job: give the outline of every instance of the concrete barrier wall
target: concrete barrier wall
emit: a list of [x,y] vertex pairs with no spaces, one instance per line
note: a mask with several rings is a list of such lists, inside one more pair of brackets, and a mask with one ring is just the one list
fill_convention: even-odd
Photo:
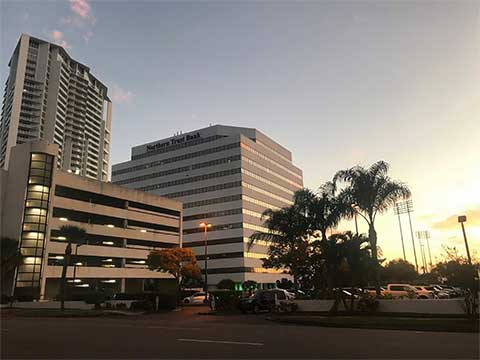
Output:
[[[379,300],[378,312],[399,313],[437,314],[465,314],[466,309],[464,299],[454,299],[420,300],[415,299],[411,300]],[[335,300],[295,300],[299,307],[297,311],[304,312],[322,312],[330,310]],[[345,310],[343,303],[340,303],[338,310],[340,311]],[[351,300],[347,300],[347,304],[349,304]],[[356,307],[356,300],[353,305]]]
[[[14,302],[12,308],[36,309],[60,309],[60,301],[39,301],[37,302]],[[82,301],[65,301],[65,308],[68,309],[86,309],[86,310],[95,308],[93,304],[88,304]]]

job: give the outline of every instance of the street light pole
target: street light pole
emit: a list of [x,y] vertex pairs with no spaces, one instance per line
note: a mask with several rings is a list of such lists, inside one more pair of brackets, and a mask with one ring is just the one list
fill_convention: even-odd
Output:
[[464,239],[467,255],[467,260],[468,258],[469,265],[472,265],[471,257],[470,255],[468,243],[465,230],[464,224],[467,220],[466,216],[464,215],[465,216],[460,216],[458,217],[458,221],[461,225]]
[[75,249],[75,259],[73,273],[73,288],[75,288],[76,273],[77,263],[78,248],[84,244],[78,244],[77,242]]
[[211,224],[206,222],[202,222],[201,224],[200,222],[200,226],[204,228],[204,264],[205,276],[204,285],[205,299],[205,303],[208,299],[208,240],[207,242],[208,237],[207,233],[208,229],[213,225]]

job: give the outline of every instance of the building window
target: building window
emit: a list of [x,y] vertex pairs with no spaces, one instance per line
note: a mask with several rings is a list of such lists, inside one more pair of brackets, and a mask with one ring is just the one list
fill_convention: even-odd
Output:
[[21,296],[28,296],[34,298],[39,298],[40,282],[47,221],[54,156],[42,153],[32,153],[30,159],[29,174],[28,176],[20,244],[20,250],[21,258],[17,273],[15,284],[15,294]]

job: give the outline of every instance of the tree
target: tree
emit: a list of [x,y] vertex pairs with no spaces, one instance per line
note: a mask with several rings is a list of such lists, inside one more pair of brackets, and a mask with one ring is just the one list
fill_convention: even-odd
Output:
[[478,287],[475,274],[477,273],[479,266],[476,264],[471,265],[466,262],[451,260],[438,263],[435,266],[430,272],[438,279],[443,280],[447,285],[473,289]]
[[402,259],[398,259],[390,261],[384,268],[383,276],[386,281],[392,283],[409,283],[414,281],[418,276],[418,274],[415,269],[414,265]]
[[191,280],[197,280],[201,279],[201,271],[197,263],[194,252],[189,248],[168,248],[170,249],[152,250],[148,256],[148,260],[147,260],[150,270],[163,272],[171,274],[175,279],[178,296],[180,292],[180,287],[185,283]]
[[290,280],[286,278],[282,278],[281,280],[277,280],[276,283],[277,288],[282,289],[288,290],[292,289],[293,285],[293,282]]
[[265,241],[270,242],[268,253],[269,257],[263,260],[263,266],[266,268],[287,269],[293,277],[295,289],[298,289],[298,281],[302,274],[308,257],[308,231],[309,227],[305,213],[298,211],[298,203],[294,205],[277,210],[268,209],[263,213],[264,225],[268,230],[268,232],[256,232],[250,236],[249,249],[257,241]]
[[235,290],[235,283],[233,280],[229,279],[223,279],[217,284],[217,288],[219,289],[230,290]]
[[243,282],[242,286],[244,290],[247,290],[252,291],[257,289],[258,285],[259,284],[255,281],[251,280],[247,280]]
[[1,277],[1,293],[10,295],[11,289],[13,285],[13,280],[15,269],[19,264],[21,257],[19,251],[19,243],[15,239],[7,237],[2,237],[0,240],[0,255]]
[[350,204],[347,215],[347,217],[352,217],[356,212],[366,221],[369,227],[369,231],[368,236],[373,258],[376,264],[375,269],[375,284],[377,295],[380,295],[379,272],[377,242],[377,233],[375,227],[375,222],[377,215],[385,212],[398,200],[408,198],[411,194],[409,188],[403,183],[391,179],[388,175],[389,165],[383,161],[378,161],[366,169],[360,166],[356,166],[349,169],[338,171],[333,179],[334,184],[344,182],[347,186],[341,190],[338,196],[344,204]]
[[314,193],[306,188],[296,193],[296,206],[300,211],[304,211],[308,220],[311,233],[313,235],[318,231],[321,235],[321,240],[327,240],[327,231],[330,229],[336,228],[344,216],[348,214],[349,209],[349,205],[345,203],[335,195],[335,187],[332,182],[328,182],[320,186],[318,193]]
[[66,277],[67,273],[67,269],[71,262],[72,242],[76,243],[77,245],[83,242],[86,238],[86,231],[82,228],[72,225],[65,225],[60,227],[59,232],[60,230],[61,235],[65,237],[67,241],[67,245],[65,250],[65,254],[63,262],[62,273],[61,277],[60,290],[61,310],[64,310],[65,295],[66,285],[67,280]]

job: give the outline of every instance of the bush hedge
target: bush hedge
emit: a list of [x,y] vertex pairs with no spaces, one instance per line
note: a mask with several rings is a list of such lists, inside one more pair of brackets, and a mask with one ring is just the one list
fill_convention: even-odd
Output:
[[233,290],[215,290],[210,292],[215,299],[215,306],[217,310],[223,310],[230,311],[238,309],[240,301],[242,297],[242,292]]

